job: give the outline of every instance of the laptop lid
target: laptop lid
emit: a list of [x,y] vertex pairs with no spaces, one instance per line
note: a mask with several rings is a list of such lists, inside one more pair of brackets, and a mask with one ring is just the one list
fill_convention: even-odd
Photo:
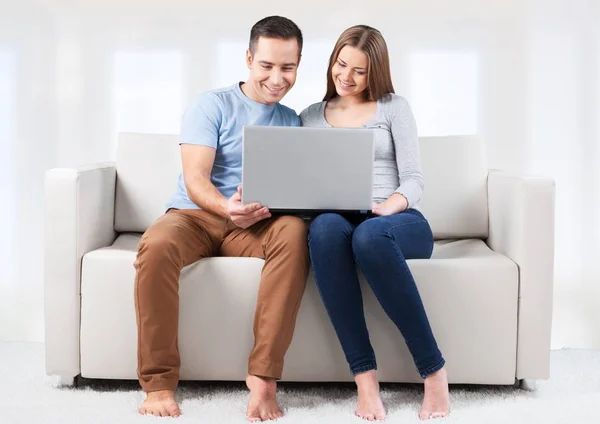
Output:
[[257,202],[268,207],[273,212],[296,213],[320,213],[328,211],[343,212],[369,212],[372,207],[373,164],[374,154],[374,133],[372,129],[352,128],[276,127],[271,126],[247,126],[243,128],[242,186],[242,204]]

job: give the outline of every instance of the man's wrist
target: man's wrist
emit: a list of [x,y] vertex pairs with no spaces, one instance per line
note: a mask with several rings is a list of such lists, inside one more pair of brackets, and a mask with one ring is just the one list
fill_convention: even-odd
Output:
[[228,199],[222,198],[219,203],[221,215],[227,219],[229,219],[231,218],[228,211],[229,207],[228,208],[229,201]]

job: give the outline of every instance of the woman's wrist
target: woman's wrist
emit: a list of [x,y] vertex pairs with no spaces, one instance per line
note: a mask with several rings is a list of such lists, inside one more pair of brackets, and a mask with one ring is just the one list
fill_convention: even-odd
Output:
[[406,197],[403,194],[395,192],[390,197],[390,199],[393,199],[394,205],[396,205],[397,212],[402,212],[408,209],[408,201]]

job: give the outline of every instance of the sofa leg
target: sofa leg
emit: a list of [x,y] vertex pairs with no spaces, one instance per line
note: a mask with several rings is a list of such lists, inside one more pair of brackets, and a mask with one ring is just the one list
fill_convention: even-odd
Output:
[[75,385],[75,377],[65,376],[60,376],[59,379],[59,385],[63,387],[74,387]]
[[55,387],[60,388],[76,388],[78,385],[78,376],[71,376],[62,375],[58,376],[54,376],[52,379],[52,382]]
[[537,380],[527,379],[522,379],[518,381],[518,388],[525,391],[536,391],[537,386],[536,381]]

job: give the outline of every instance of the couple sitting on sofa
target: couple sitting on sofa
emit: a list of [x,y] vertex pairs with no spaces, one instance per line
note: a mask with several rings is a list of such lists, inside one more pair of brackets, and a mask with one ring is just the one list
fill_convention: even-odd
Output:
[[[424,399],[419,415],[422,420],[449,414],[449,398],[445,362],[435,340],[419,294],[406,259],[430,257],[433,249],[433,234],[425,217],[415,208],[423,189],[416,125],[407,100],[393,93],[387,47],[380,32],[365,25],[353,26],[342,33],[333,50],[327,71],[327,90],[323,101],[310,106],[299,115],[279,103],[295,83],[303,42],[302,33],[290,19],[274,16],[259,20],[251,30],[247,61],[250,74],[246,82],[203,93],[186,109],[182,122],[180,142],[183,168],[176,193],[166,211],[143,235],[136,260],[135,302],[138,331],[138,377],[146,396],[139,413],[160,416],[177,416],[181,413],[174,396],[179,377],[180,362],[178,343],[179,276],[182,268],[208,256],[256,257],[265,259],[256,307],[254,326],[255,343],[249,357],[247,383],[250,393],[246,417],[252,421],[275,419],[284,415],[276,402],[276,381],[282,377],[284,357],[293,337],[296,319],[311,264],[318,288],[358,388],[357,416],[370,420],[384,419],[386,413],[380,397],[375,354],[369,340],[356,268],[357,264],[383,308],[402,334],[424,383]],[[259,204],[241,204],[241,142],[243,125],[257,125],[376,128],[372,218],[365,219],[329,213],[315,217],[308,228],[302,219],[292,216],[272,217],[268,209]]]

